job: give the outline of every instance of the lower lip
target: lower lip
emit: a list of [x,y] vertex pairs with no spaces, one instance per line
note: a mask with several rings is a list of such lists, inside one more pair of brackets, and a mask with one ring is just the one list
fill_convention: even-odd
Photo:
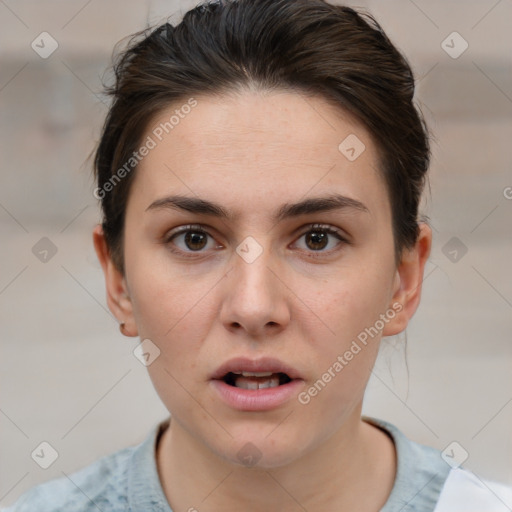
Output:
[[304,382],[300,379],[294,379],[288,383],[271,388],[266,388],[255,390],[251,390],[235,387],[228,384],[221,380],[212,380],[211,384],[226,404],[235,409],[246,411],[261,411],[270,410],[278,407],[292,398],[297,396]]

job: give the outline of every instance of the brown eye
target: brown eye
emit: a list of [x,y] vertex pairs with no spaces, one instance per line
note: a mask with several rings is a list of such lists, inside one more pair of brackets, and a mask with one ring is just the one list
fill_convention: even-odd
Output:
[[171,234],[166,238],[165,243],[169,245],[171,252],[177,253],[185,256],[189,256],[195,253],[201,254],[206,253],[208,249],[220,247],[215,242],[212,236],[199,225],[189,225],[183,227]]
[[203,249],[207,242],[207,234],[203,232],[189,231],[185,233],[184,243],[185,242],[186,247],[194,251]]
[[306,244],[310,249],[315,250],[320,250],[324,249],[327,245],[329,241],[329,235],[324,232],[312,231],[306,234]]
[[310,256],[316,257],[320,257],[329,255],[342,247],[342,246],[351,243],[341,234],[342,232],[328,225],[315,224],[310,226],[307,232],[303,233],[300,239],[304,238],[304,247],[299,247],[304,251],[308,252]]

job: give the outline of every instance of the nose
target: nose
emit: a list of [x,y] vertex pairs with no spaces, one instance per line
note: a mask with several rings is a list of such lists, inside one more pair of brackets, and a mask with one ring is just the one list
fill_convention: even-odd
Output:
[[265,250],[253,261],[245,259],[237,253],[233,255],[233,264],[223,283],[223,301],[221,311],[221,320],[226,329],[234,333],[243,331],[252,337],[266,337],[279,333],[288,325],[290,318],[289,298],[291,294],[280,275],[278,262],[272,261],[269,251]]

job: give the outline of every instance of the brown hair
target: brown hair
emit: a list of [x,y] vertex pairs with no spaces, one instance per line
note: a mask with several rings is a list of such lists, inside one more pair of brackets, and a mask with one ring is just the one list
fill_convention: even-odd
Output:
[[418,209],[430,158],[428,129],[420,113],[413,103],[414,77],[407,60],[391,42],[375,19],[369,13],[359,13],[349,7],[330,4],[323,0],[220,0],[201,4],[186,13],[180,23],[175,26],[168,23],[146,29],[133,35],[126,49],[118,55],[114,64],[115,83],[105,90],[113,99],[94,158],[95,174],[103,216],[102,225],[111,256],[117,268],[124,273],[123,236],[125,211],[134,171],[125,173],[113,183],[115,173],[133,157],[152,118],[177,101],[185,102],[194,94],[217,94],[252,86],[265,90],[290,89],[321,96],[353,114],[371,133],[380,155],[380,168],[386,183],[391,205],[396,262],[400,261],[402,250],[413,246],[419,234]]

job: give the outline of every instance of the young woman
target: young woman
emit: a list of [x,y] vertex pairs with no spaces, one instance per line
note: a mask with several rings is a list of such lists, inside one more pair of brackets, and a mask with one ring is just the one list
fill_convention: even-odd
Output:
[[95,157],[96,197],[100,199],[104,221],[94,229],[94,245],[105,275],[108,305],[125,336],[141,337],[140,352],[156,390],[171,415],[140,444],[109,455],[73,475],[39,485],[27,493],[9,510],[216,512],[242,510],[249,512],[278,511],[505,511],[506,486],[497,487],[452,464],[436,449],[413,442],[389,422],[361,415],[363,397],[382,337],[402,333],[417,309],[432,236],[428,223],[419,220],[418,207],[429,164],[428,129],[413,104],[414,79],[409,65],[371,16],[318,0],[240,0],[203,4],[188,12],[177,27],[167,23],[138,34],[116,62],[116,82],[110,89],[113,100]]

